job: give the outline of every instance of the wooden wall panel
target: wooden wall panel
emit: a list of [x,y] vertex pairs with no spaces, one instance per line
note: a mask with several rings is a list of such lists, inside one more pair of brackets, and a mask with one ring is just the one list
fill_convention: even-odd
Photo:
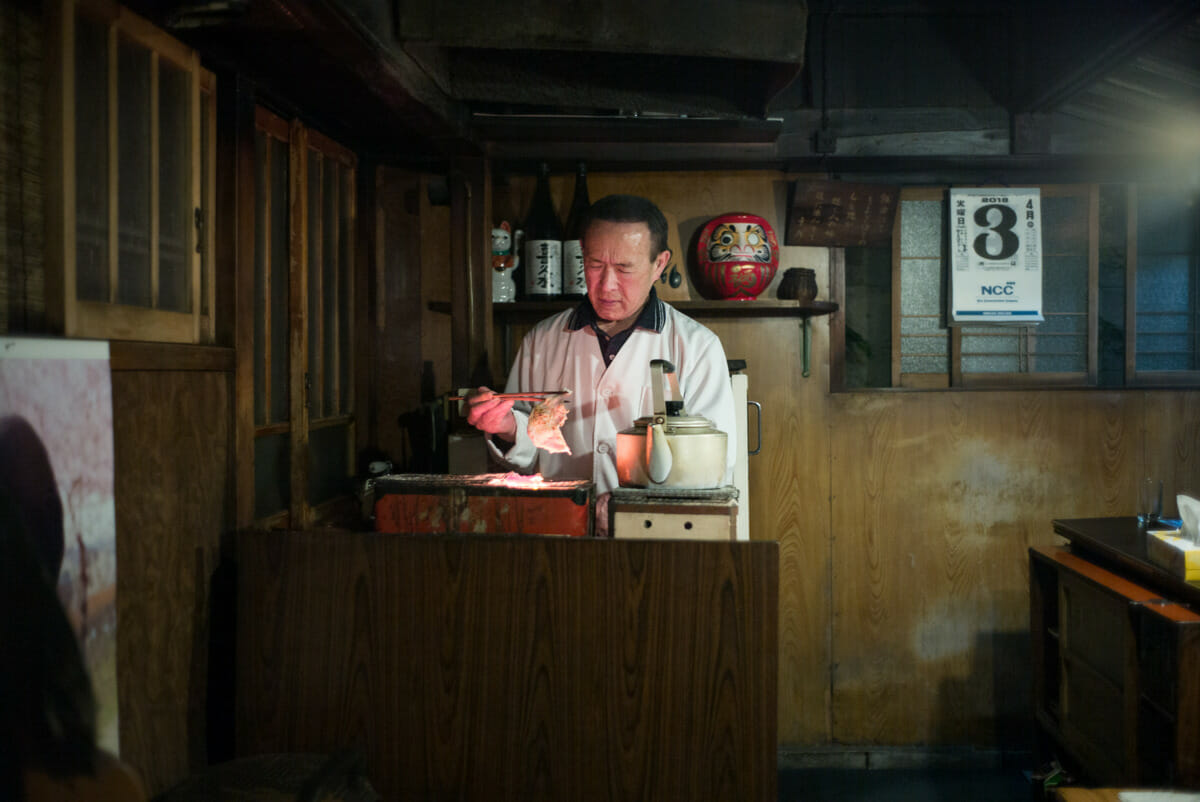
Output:
[[[829,437],[827,419],[827,363],[814,363],[810,378],[801,377],[801,322],[793,319],[702,320],[719,335],[729,357],[747,360],[748,397],[762,404],[762,453],[749,458],[751,540],[774,540],[780,544],[780,611],[779,724],[781,744],[824,743],[831,737],[828,720],[830,599],[828,581],[830,568],[829,513]],[[827,323],[815,320],[814,354],[825,354]]]
[[384,799],[541,800],[697,799],[773,802],[776,796],[775,666],[778,554],[775,544],[388,535],[325,531],[317,532],[245,532],[239,535],[239,752],[332,752],[353,745],[366,753],[368,776]]
[[371,373],[373,394],[372,415],[369,425],[376,437],[372,445],[395,457],[404,454],[407,444],[397,420],[400,414],[414,409],[420,404],[422,291],[420,220],[420,177],[413,174],[382,166],[376,173],[375,246],[375,295],[370,300],[371,308],[366,311],[374,326],[372,333],[374,357]]
[[[812,376],[800,376],[800,323],[776,319],[699,318],[719,334],[730,357],[747,359],[751,398],[764,404],[764,453],[750,459],[751,539],[780,542],[779,733],[783,749],[835,745],[969,745],[985,748],[1028,750],[1028,545],[1053,542],[1050,522],[1055,518],[1132,514],[1137,477],[1146,474],[1164,478],[1167,513],[1174,512],[1174,493],[1200,489],[1200,397],[1196,392],[1144,391],[873,392],[829,395],[829,317],[813,319]],[[647,195],[676,220],[685,251],[698,227],[715,215],[738,209],[763,215],[780,233],[785,228],[787,175],[771,171],[699,172],[591,173],[588,180],[592,200],[616,191]],[[532,178],[508,176],[495,180],[494,207],[497,218],[522,219],[533,192]],[[830,299],[827,250],[783,247],[772,298],[786,266],[816,268],[820,299]],[[574,177],[555,175],[550,184],[560,214],[566,215]]]
[[206,765],[206,687],[209,680],[209,583],[218,561],[221,533],[228,530],[232,515],[229,466],[230,430],[230,374],[221,372],[145,371],[112,371],[118,583],[118,680],[121,756],[143,775],[151,793],[159,792]]
[[[435,312],[429,309],[430,301],[451,302],[451,276],[449,258],[450,210],[448,205],[434,205],[429,202],[428,178],[422,184],[420,195],[420,254],[422,318],[421,325],[421,352],[423,360],[430,364],[434,377],[434,392],[441,394],[454,391],[451,375],[452,345],[450,316],[443,312]],[[408,379],[415,382],[419,379],[415,376]]]
[[965,744],[1020,749],[1026,734],[1020,724],[1029,714],[1027,547],[1052,542],[1051,519],[1130,514],[1138,469],[1140,394],[1045,392],[904,393],[836,396],[832,414],[833,668],[833,730],[838,742],[874,744]]
[[1147,391],[1142,406],[1144,416],[1145,444],[1144,454],[1140,455],[1144,475],[1163,479],[1164,484],[1164,516],[1179,518],[1175,495],[1182,493],[1200,500],[1200,393]]
[[[829,679],[829,438],[826,406],[828,399],[828,317],[812,320],[812,376],[801,377],[801,323],[798,319],[698,318],[721,337],[728,357],[748,360],[749,398],[763,403],[763,454],[750,458],[751,538],[780,542],[781,580],[779,726],[781,744],[825,743],[831,738],[828,713]],[[727,212],[744,211],[764,216],[782,240],[786,225],[787,177],[776,171],[699,171],[695,172],[593,173],[587,178],[592,201],[611,193],[641,194],[652,199],[676,221],[683,254],[678,255],[680,265],[687,265],[694,285],[695,258],[692,252],[697,232],[709,219]],[[829,300],[828,249],[781,246],[780,270],[761,298],[776,298],[778,285],[787,267],[809,267],[817,270],[818,299]],[[510,177],[496,183],[495,211],[498,219],[522,219],[531,200],[534,184],[532,177]],[[575,183],[572,175],[555,175],[550,182],[558,213],[565,218]],[[513,351],[527,327],[513,326]]]

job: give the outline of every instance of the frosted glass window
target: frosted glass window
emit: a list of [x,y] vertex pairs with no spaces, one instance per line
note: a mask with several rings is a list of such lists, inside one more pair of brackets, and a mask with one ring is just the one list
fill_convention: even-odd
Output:
[[76,225],[76,296],[83,300],[109,302],[111,289],[109,255],[109,168],[108,123],[109,119],[108,62],[108,36],[106,27],[82,16],[76,18],[75,65],[76,112],[75,117]]
[[137,44],[121,38],[118,47],[118,268],[117,303],[148,307],[153,306],[151,275],[150,232],[151,218],[150,188],[151,174],[151,53]]
[[1200,336],[1200,303],[1198,299],[1197,276],[1200,272],[1197,228],[1200,224],[1200,194],[1193,190],[1168,187],[1144,187],[1139,189],[1138,208],[1136,298],[1137,329],[1136,340],[1136,367],[1138,371],[1187,371],[1200,369],[1197,341]]
[[1124,383],[1127,244],[1128,191],[1124,185],[1102,185],[1099,194],[1099,259],[1098,338],[1099,384],[1103,386],[1120,386]]
[[190,199],[189,94],[190,78],[186,72],[160,61],[159,74],[159,289],[158,308],[187,313],[191,308],[191,232],[193,228]]
[[901,361],[901,368],[903,373],[916,374],[945,374],[948,370],[948,358],[945,354],[933,357],[910,354],[902,354]]
[[345,165],[337,164],[340,190],[339,218],[338,321],[338,337],[340,358],[338,363],[339,385],[339,403],[337,411],[343,414],[350,414],[353,397],[351,364],[352,322],[352,267],[354,263],[353,212],[354,187],[353,170]]
[[[291,525],[304,525],[324,515],[316,506],[350,492],[354,418],[341,378],[349,375],[352,326],[348,299],[353,262],[354,181],[351,153],[321,135],[263,109],[256,110],[256,254],[255,393],[257,518],[273,517],[284,511]],[[304,398],[306,414],[297,420],[291,413],[291,405]],[[304,449],[287,449],[280,438],[304,442]],[[302,341],[304,356],[289,347]],[[289,289],[290,278],[301,284]]]
[[266,252],[268,248],[269,230],[266,226],[266,178],[268,171],[266,160],[266,134],[257,130],[254,134],[254,425],[263,425],[266,421],[266,349],[263,344],[266,340],[266,316],[262,314],[266,296]]
[[270,198],[269,296],[267,300],[270,325],[269,390],[270,398],[269,421],[276,422],[289,420],[289,390],[288,386],[290,269],[289,244],[289,162],[288,143],[271,138],[270,142],[271,156],[271,171],[269,176]]
[[211,121],[215,112],[215,77],[199,66],[194,52],[142,17],[99,2],[68,3],[72,16],[51,15],[47,35],[57,46],[65,69],[48,74],[49,103],[62,105],[73,131],[60,131],[53,140],[67,165],[61,172],[61,193],[75,199],[72,212],[56,207],[47,222],[56,235],[56,250],[69,242],[73,247],[61,254],[61,287],[73,289],[73,296],[62,298],[65,336],[185,343],[212,342],[215,322],[199,313],[200,301],[212,292],[211,254],[200,249],[196,232],[209,199],[206,189],[214,177],[213,138],[200,130],[202,120]]
[[289,340],[289,229],[288,187],[289,177],[288,144],[256,130],[255,213],[254,377],[256,425],[286,422],[290,417],[288,380]]
[[949,331],[944,325],[945,302],[942,255],[945,205],[943,201],[917,200],[902,200],[899,207],[901,230],[900,276],[900,373],[924,373],[949,374]]
[[262,131],[255,131],[255,188],[254,207],[255,211],[254,302],[254,346],[253,369],[254,393],[254,424],[261,425],[267,421],[267,336],[267,262],[270,245],[270,232],[267,201],[269,194],[268,177],[270,173],[268,140]]
[[914,334],[928,335],[933,334],[945,336],[947,330],[942,324],[940,315],[920,317],[907,316],[900,320],[901,335]]
[[962,326],[962,369],[964,374],[1010,373],[1066,373],[1087,374],[1088,253],[1089,227],[1087,195],[1054,196],[1043,193],[1041,199],[1043,223],[1042,307],[1045,321],[1039,325],[1007,328]]
[[[210,155],[214,145],[210,128],[216,123],[210,110],[211,98],[208,93],[202,91],[203,100],[200,105],[201,163],[201,224],[196,233],[198,240],[197,247],[203,254],[208,247],[207,237],[215,223],[215,218],[209,182],[205,178],[211,174],[212,165]],[[200,262],[200,311],[202,315],[211,315],[209,296],[205,289],[209,287],[211,279],[210,258],[202,258]]]
[[322,247],[322,205],[321,184],[322,156],[317,152],[310,150],[308,154],[306,183],[307,191],[307,310],[306,314],[307,330],[308,368],[309,407],[312,418],[319,420],[323,415],[324,382],[320,381],[323,352],[321,347]]
[[[945,201],[928,188],[905,189],[898,207],[901,253],[891,255],[891,286],[874,286],[865,276],[884,277],[885,271],[865,272],[867,255],[855,249],[845,249],[845,322],[844,387],[890,386],[896,377],[873,384],[866,377],[871,371],[896,370],[888,338],[876,326],[868,328],[874,309],[880,318],[897,292],[900,312],[887,311],[887,319],[900,338],[898,374],[962,374],[967,383],[984,376],[1055,374],[1052,380],[1084,381],[1094,367],[1098,387],[1124,386],[1129,381],[1126,352],[1134,349],[1133,366],[1145,383],[1194,385],[1200,366],[1200,192],[1192,185],[1113,184],[1042,188],[1043,323],[1024,326],[944,325],[946,300]],[[927,377],[908,383],[917,386],[941,386]],[[1126,331],[1130,303],[1133,307],[1134,331]],[[961,364],[950,364],[953,343]],[[1088,317],[1094,300],[1097,319]],[[1131,281],[1137,293],[1126,298]]]
[[340,195],[337,178],[337,163],[327,158],[323,163],[321,204],[323,236],[322,249],[323,264],[321,290],[321,303],[324,353],[321,378],[324,388],[322,404],[319,408],[324,416],[331,416],[337,412],[337,390],[339,346],[338,303],[339,239],[340,233],[338,229]]
[[942,250],[942,242],[945,212],[945,205],[944,201],[920,200],[904,200],[901,204],[902,215],[901,226],[901,253],[906,258],[922,257],[940,259]]
[[351,269],[353,262],[353,239],[346,234],[351,228],[353,171],[335,158],[316,149],[308,152],[307,190],[308,194],[308,281],[307,324],[310,407],[313,421],[350,413],[350,315]]

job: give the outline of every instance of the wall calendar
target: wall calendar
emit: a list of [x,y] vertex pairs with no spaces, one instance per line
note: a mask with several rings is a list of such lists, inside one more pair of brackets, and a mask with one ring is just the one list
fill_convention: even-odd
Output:
[[1042,252],[1040,190],[1035,188],[950,189],[949,220],[951,261],[949,322],[953,325],[976,323],[992,325],[1005,324],[1030,324],[1043,322],[1042,305]]

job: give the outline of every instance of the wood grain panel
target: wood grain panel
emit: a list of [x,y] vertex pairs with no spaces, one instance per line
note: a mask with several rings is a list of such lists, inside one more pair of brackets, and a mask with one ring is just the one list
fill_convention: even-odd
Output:
[[[729,357],[747,360],[748,397],[762,404],[762,453],[749,459],[751,540],[776,540],[780,546],[780,736],[783,743],[826,743],[831,736],[828,719],[830,594],[829,487],[829,438],[826,413],[827,363],[816,364],[808,380],[801,376],[801,324],[800,320],[703,319],[719,335]],[[813,321],[815,354],[826,353],[827,318]]]
[[[780,741],[785,744],[822,744],[832,739],[828,711],[830,679],[830,511],[828,401],[828,317],[812,320],[812,373],[807,379],[801,376],[802,325],[799,320],[698,318],[720,336],[728,357],[746,359],[750,399],[763,403],[763,453],[749,459],[751,540],[776,540],[780,547],[780,620],[779,715]],[[744,211],[764,216],[781,238],[786,226],[787,181],[782,173],[771,171],[700,171],[692,173],[597,174],[588,176],[593,198],[612,192],[631,192],[652,198],[678,221],[685,261],[695,285],[694,241],[699,229],[711,218],[727,212]],[[777,276],[759,298],[774,298],[786,267],[801,266],[816,270],[819,300],[828,300],[828,249],[782,246]]]
[[[1051,519],[1131,514],[1138,476],[1162,476],[1169,515],[1177,491],[1200,495],[1200,418],[1198,393],[1174,391],[969,391],[828,394],[829,324],[836,316],[813,319],[812,376],[801,377],[799,321],[698,318],[720,335],[729,357],[747,359],[751,398],[764,404],[764,453],[750,460],[751,539],[780,543],[779,730],[785,749],[836,744],[959,745],[1026,750],[1029,723],[1028,546],[1053,542]],[[650,197],[676,220],[685,252],[702,222],[730,210],[760,213],[780,232],[786,221],[786,174],[770,171],[589,173],[590,197],[625,191]],[[511,175],[497,181],[494,201],[497,218],[522,219],[532,196],[533,178]],[[830,299],[827,250],[783,247],[777,280],[762,297],[772,298],[786,266],[816,268],[820,299]],[[565,215],[574,181],[570,175],[557,175],[550,180],[557,210]],[[513,326],[514,345],[525,328]]]
[[376,172],[375,245],[375,291],[372,308],[365,310],[374,324],[371,341],[373,356],[370,374],[373,397],[370,427],[377,434],[372,444],[397,460],[405,454],[406,444],[396,420],[401,413],[416,409],[421,401],[421,308],[422,274],[420,267],[419,204],[416,199],[420,189],[419,176],[381,166]]
[[254,533],[239,535],[239,748],[240,752],[331,750],[355,743],[367,751],[371,781],[386,799],[687,799],[774,800],[776,791],[776,648],[778,552],[775,545],[509,538],[416,537],[338,532]]
[[1176,495],[1181,493],[1200,499],[1200,392],[1176,392],[1148,391],[1143,393],[1145,444],[1143,472],[1145,476],[1161,478],[1164,484],[1163,516],[1179,518]]
[[227,530],[232,515],[229,472],[230,374],[215,372],[112,372],[118,584],[118,680],[121,756],[141,773],[152,795],[206,766],[206,716],[209,657],[209,583],[218,559],[221,533]]
[[[429,178],[423,178],[419,195],[420,211],[420,294],[422,307],[421,330],[421,354],[424,361],[429,364],[433,374],[434,394],[451,393],[455,388],[451,378],[452,344],[450,316],[444,313],[431,311],[428,304],[433,301],[450,302],[452,293],[449,257],[450,227],[450,210],[448,205],[435,206],[430,203]],[[407,377],[413,383],[417,383],[417,377]]]
[[1016,727],[1028,712],[1028,545],[1051,542],[1050,520],[1076,510],[1094,516],[1126,514],[1135,482],[1139,411],[1116,394],[1041,392],[1037,393],[937,393],[836,396],[833,419],[834,686],[833,707],[835,737],[846,742],[1004,745],[1006,721]]
[[[828,317],[812,320],[812,376],[801,377],[801,321],[794,319],[740,319],[712,318],[697,314],[697,319],[714,330],[721,339],[728,357],[748,360],[749,398],[763,404],[763,453],[750,459],[751,540],[777,540],[781,559],[780,699],[779,722],[781,742],[793,744],[827,743],[832,738],[828,713],[829,684],[830,595],[828,371]],[[612,193],[633,193],[651,198],[678,223],[674,235],[683,248],[682,263],[695,273],[694,238],[705,222],[723,212],[744,211],[764,216],[781,238],[786,224],[787,176],[776,171],[701,171],[693,172],[590,173],[588,179],[592,199]],[[760,298],[777,298],[777,288],[786,267],[802,266],[816,269],[819,300],[829,300],[828,249],[782,246],[778,275]],[[522,219],[533,195],[533,178],[510,176],[497,183],[494,208],[498,219]],[[551,177],[551,191],[560,215],[566,212],[573,188],[572,175]],[[514,324],[511,334],[513,351],[528,327]]]

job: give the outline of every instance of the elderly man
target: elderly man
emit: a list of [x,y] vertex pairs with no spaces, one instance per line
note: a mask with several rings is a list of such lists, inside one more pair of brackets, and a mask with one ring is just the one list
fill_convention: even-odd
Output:
[[586,218],[582,237],[587,297],[575,307],[540,322],[524,337],[507,381],[506,393],[569,389],[571,410],[561,432],[571,453],[551,453],[538,449],[528,437],[528,407],[500,397],[487,388],[480,388],[467,399],[467,422],[486,433],[492,453],[516,472],[539,472],[548,479],[593,479],[598,496],[597,533],[606,535],[608,493],[617,486],[616,435],[640,417],[652,414],[650,361],[663,358],[675,366],[687,414],[707,417],[728,436],[725,482],[731,481],[737,447],[735,410],[724,349],[716,334],[659,299],[653,288],[670,259],[666,220],[656,205],[641,196],[609,195],[591,205]]

